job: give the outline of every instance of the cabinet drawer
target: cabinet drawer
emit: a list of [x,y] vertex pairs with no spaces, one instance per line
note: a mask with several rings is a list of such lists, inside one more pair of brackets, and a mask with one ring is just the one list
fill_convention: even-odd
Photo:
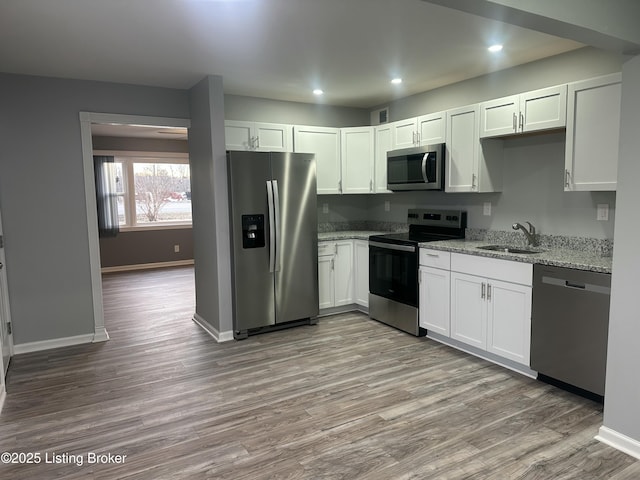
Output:
[[449,270],[451,265],[451,253],[447,252],[424,248],[420,248],[419,257],[419,261],[420,265],[437,268]]
[[508,282],[531,286],[532,284],[533,264],[527,263],[463,254],[453,253],[451,256],[451,271],[500,280]]
[[318,244],[318,256],[323,256],[332,255],[336,253],[335,248],[336,245],[335,242],[321,242],[319,243]]

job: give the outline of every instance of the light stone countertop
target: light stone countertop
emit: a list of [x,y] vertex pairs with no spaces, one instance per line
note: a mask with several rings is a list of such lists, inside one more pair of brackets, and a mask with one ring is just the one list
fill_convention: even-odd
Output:
[[318,241],[332,241],[350,239],[364,240],[368,240],[370,235],[375,235],[387,233],[392,233],[390,232],[373,231],[357,230],[349,230],[345,231],[340,231],[326,232],[318,233]]
[[519,254],[496,251],[482,250],[476,247],[494,244],[485,240],[445,240],[447,241],[426,242],[418,244],[422,248],[429,248],[437,250],[495,258],[527,263],[549,265],[603,273],[612,273],[612,257],[574,249],[568,249],[541,247],[530,247],[541,252],[534,254]]

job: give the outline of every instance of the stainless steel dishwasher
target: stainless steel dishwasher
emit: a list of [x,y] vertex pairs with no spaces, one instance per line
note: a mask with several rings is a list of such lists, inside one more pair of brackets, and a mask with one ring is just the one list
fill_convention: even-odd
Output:
[[531,368],[537,371],[543,380],[547,377],[579,388],[600,396],[604,396],[611,276],[607,274],[536,264],[534,268],[531,343]]

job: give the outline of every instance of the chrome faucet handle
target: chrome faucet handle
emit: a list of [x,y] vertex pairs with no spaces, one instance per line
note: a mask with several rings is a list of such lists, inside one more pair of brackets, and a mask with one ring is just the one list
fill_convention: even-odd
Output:
[[527,223],[529,227],[529,231],[531,234],[535,234],[536,232],[536,230],[532,223],[531,223],[528,221],[524,222]]

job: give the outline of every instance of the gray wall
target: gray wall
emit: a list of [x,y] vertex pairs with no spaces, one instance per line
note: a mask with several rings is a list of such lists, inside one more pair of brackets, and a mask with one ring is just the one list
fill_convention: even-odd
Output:
[[179,90],[5,74],[0,74],[0,156],[0,202],[2,206],[6,248],[8,280],[15,344],[94,333],[94,329],[81,140],[79,111],[185,118],[189,117],[187,92]]
[[625,63],[623,70],[620,151],[618,187],[618,220],[615,230],[615,246],[614,251],[606,387],[606,398],[604,412],[604,425],[635,440],[640,443],[640,416],[637,411],[640,404],[640,384],[636,370],[640,364],[640,350],[638,346],[640,335],[640,316],[638,306],[640,259],[638,240],[640,236],[640,225],[638,211],[640,200],[640,135],[640,55]]
[[[192,227],[186,228],[176,228],[156,230],[122,231],[116,237],[100,238],[100,258],[102,267],[115,267],[154,263],[194,260]],[[174,245],[179,245],[179,252],[174,251]]]
[[225,95],[225,120],[238,120],[262,122],[335,127],[343,127],[368,125],[370,120],[369,110],[347,107],[337,107],[320,104],[309,104],[230,95]]
[[205,322],[219,333],[231,333],[232,327],[230,240],[226,154],[224,136],[224,97],[221,77],[208,76],[189,90],[191,114],[191,127],[189,131],[189,142],[192,188],[192,207],[194,246],[196,294],[196,313],[201,321]]

